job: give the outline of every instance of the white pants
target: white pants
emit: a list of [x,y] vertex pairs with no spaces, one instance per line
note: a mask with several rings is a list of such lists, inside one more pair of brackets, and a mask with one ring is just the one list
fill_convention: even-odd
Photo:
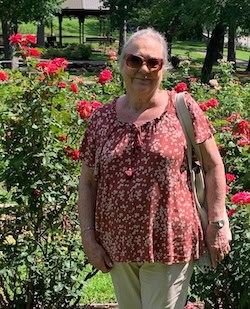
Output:
[[194,262],[183,264],[179,264],[167,265],[159,263],[115,263],[111,271],[111,275],[117,300],[119,305],[119,309],[183,309],[186,301],[189,284],[193,270]]

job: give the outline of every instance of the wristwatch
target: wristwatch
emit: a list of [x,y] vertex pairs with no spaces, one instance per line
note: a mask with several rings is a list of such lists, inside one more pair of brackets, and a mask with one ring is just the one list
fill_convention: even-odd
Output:
[[224,220],[220,220],[216,221],[209,221],[209,224],[215,226],[220,229],[224,226],[225,222]]

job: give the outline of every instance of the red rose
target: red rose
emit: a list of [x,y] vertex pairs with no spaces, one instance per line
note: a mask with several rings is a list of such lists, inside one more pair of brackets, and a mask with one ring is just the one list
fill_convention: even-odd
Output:
[[224,147],[221,145],[217,145],[217,147],[219,151],[223,149]]
[[59,141],[66,142],[67,140],[67,136],[66,135],[62,135],[57,137]]
[[102,107],[102,103],[97,101],[93,101],[91,104],[93,110],[94,110],[100,107],[101,105]]
[[58,68],[55,64],[49,62],[46,68],[45,73],[49,74],[47,75],[52,75],[57,74],[59,69]]
[[73,149],[72,147],[68,146],[67,145],[64,149],[64,152],[68,158],[70,158],[75,161],[78,160],[79,160],[79,154],[80,154],[79,150]]
[[4,81],[8,80],[8,76],[4,71],[0,71],[0,80]]
[[187,91],[189,90],[187,84],[183,82],[181,82],[177,84],[174,89],[176,89],[174,90],[178,93],[182,92]]
[[209,108],[213,108],[218,106],[219,104],[219,102],[215,99],[213,98],[211,99],[206,102],[207,107]]
[[238,210],[236,209],[230,209],[227,214],[228,214],[228,217],[231,218],[233,214]]
[[230,192],[231,190],[231,189],[227,184],[226,186],[226,194]]
[[85,100],[82,101],[77,104],[77,111],[79,112],[80,116],[80,118],[84,120],[88,119],[91,115],[92,111],[92,107],[90,102]]
[[88,119],[91,115],[91,110],[86,107],[86,108],[81,110],[79,113],[81,119],[84,120]]
[[231,197],[231,202],[235,204],[244,205],[250,203],[250,192],[249,192],[243,191],[245,192],[240,192],[236,194]]
[[36,189],[33,190],[34,195],[39,196],[41,195],[41,190],[36,188]]
[[64,82],[59,82],[58,84],[58,88],[66,88],[67,84]]
[[112,72],[110,70],[106,69],[104,70],[100,73],[98,80],[98,84],[99,82],[102,86],[103,85],[108,81],[112,80]]
[[85,100],[81,101],[77,104],[77,110],[79,113],[82,109],[87,108],[91,109],[91,103],[89,101]]
[[245,120],[243,120],[239,122],[237,126],[237,129],[238,133],[243,135],[250,136],[250,128],[249,123]]
[[24,45],[31,44],[35,44],[37,43],[37,39],[35,35],[29,34],[27,34],[23,40],[22,43]]
[[46,62],[41,62],[37,64],[36,63],[36,68],[41,71],[43,72],[43,74],[49,75],[53,75],[58,73],[59,68],[54,64],[50,61]]
[[230,182],[231,182],[236,180],[236,178],[233,174],[227,173],[226,175],[225,173],[226,180]]
[[58,67],[59,68],[63,68],[63,69],[67,68],[68,64],[68,61],[64,58],[54,58],[52,61],[52,63]]
[[22,38],[23,40],[22,34],[18,33],[16,34],[14,34],[9,37],[9,41],[13,44],[21,44],[22,42]]
[[78,93],[79,91],[77,84],[73,83],[70,85],[71,90],[75,93]]
[[207,105],[204,103],[200,103],[199,106],[203,112],[206,112],[208,109]]
[[74,149],[72,152],[71,157],[74,161],[75,161],[79,160],[79,156],[80,154],[79,150]]
[[41,55],[40,51],[34,48],[29,48],[27,51],[27,56],[39,57]]

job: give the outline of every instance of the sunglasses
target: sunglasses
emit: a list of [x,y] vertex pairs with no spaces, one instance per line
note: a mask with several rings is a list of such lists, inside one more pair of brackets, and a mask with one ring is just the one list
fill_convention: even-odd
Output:
[[134,54],[129,54],[125,56],[126,64],[129,67],[134,69],[138,69],[142,67],[144,63],[146,65],[150,71],[158,71],[162,68],[163,64],[163,59],[161,58],[152,58],[154,57],[145,58],[140,56],[132,55]]

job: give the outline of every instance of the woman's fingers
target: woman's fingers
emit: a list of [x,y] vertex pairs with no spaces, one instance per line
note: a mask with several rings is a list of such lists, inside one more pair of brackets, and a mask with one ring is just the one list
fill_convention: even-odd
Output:
[[90,246],[87,248],[85,248],[85,252],[91,265],[92,265],[99,270],[105,273],[110,271],[113,265],[112,266],[112,262],[106,252],[103,247],[96,242],[94,245],[95,246]]
[[113,266],[113,264],[111,260],[105,251],[104,258],[105,264],[107,265],[110,270]]
[[218,263],[219,262],[223,260],[228,253],[229,255],[230,249],[230,245],[228,244],[224,244],[226,245],[216,246],[210,246],[210,249],[209,249],[211,257],[212,265],[213,268],[216,268]]

